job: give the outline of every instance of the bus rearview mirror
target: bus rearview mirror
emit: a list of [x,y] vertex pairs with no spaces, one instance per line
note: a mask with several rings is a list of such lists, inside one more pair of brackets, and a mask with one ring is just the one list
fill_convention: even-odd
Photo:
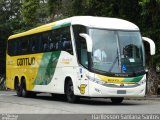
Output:
[[87,46],[87,50],[88,52],[92,52],[92,48],[93,44],[92,46],[92,41],[91,37],[87,34],[83,33],[80,33],[79,35],[84,38],[85,38]]
[[143,40],[149,43],[150,47],[150,53],[151,55],[155,55],[155,45],[154,41],[147,37],[142,37]]

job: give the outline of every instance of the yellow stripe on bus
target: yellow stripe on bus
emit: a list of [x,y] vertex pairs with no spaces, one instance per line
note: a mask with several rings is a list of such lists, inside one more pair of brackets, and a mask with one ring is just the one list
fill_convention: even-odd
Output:
[[44,32],[49,30],[53,30],[51,29],[56,25],[55,21],[54,23],[51,23],[46,25],[40,26],[36,28],[29,30],[28,31],[17,34],[10,36],[9,39],[12,39],[25,36],[37,33]]
[[99,76],[100,80],[110,83],[119,83],[123,81],[124,79],[125,78],[114,77],[110,77],[102,75],[96,74],[98,78]]

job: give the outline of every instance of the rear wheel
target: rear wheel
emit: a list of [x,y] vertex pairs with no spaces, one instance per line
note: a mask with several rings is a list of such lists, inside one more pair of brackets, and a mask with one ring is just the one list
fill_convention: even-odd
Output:
[[26,84],[24,79],[21,84],[22,97],[28,97],[28,91],[26,89]]
[[21,86],[18,80],[16,80],[15,85],[15,89],[18,97],[21,97],[22,95]]
[[29,97],[33,98],[36,97],[36,93],[31,91],[27,91],[26,87],[26,83],[24,79],[21,84],[21,91],[22,97]]
[[112,103],[115,104],[119,104],[123,102],[124,98],[122,97],[115,97],[111,98]]
[[66,97],[68,102],[73,103],[78,101],[79,99],[79,97],[74,95],[74,91],[73,84],[71,80],[69,80],[66,84],[65,91]]

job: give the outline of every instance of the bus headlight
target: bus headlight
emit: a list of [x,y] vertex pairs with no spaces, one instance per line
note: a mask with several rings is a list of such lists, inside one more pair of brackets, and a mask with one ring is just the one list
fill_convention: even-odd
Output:
[[98,84],[102,85],[106,83],[102,81],[103,80],[97,79],[95,77],[95,82]]
[[105,84],[105,82],[97,78],[89,77],[91,76],[86,76],[89,80],[96,83],[101,85]]

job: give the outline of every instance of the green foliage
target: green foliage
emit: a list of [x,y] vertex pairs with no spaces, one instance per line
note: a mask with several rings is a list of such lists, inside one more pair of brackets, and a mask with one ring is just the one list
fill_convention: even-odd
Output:
[[19,27],[19,21],[20,17],[19,10],[21,3],[20,5],[20,0],[0,0],[0,16],[1,14],[0,21],[0,35],[1,33],[0,39],[7,39],[9,35],[13,33],[14,29],[19,29],[20,25]]
[[160,21],[159,23],[160,19],[160,0],[142,0],[140,4],[141,4],[142,8],[141,17],[141,25],[140,23],[142,30],[142,32],[144,36],[147,36],[153,39],[156,44],[156,56],[153,58],[155,58],[155,62],[159,64],[160,63],[159,59],[160,59],[160,31]]
[[41,24],[39,25],[47,23],[50,19],[49,15],[48,6],[47,0],[40,0],[39,7],[37,9],[36,14],[36,18],[37,22],[36,20],[37,25],[38,25]]
[[21,13],[23,17],[23,21],[28,24],[34,24],[36,21],[36,12],[39,6],[39,0],[22,0],[22,6]]
[[22,23],[21,29],[22,28],[20,31],[22,31],[27,30],[40,25],[43,24],[47,23],[49,20],[48,2],[48,0],[22,0],[22,8],[20,9],[22,17],[21,21]]
[[55,1],[51,0],[48,0],[48,6],[49,14],[50,14],[52,18],[54,18],[55,21],[56,17],[55,19],[56,16],[57,18],[61,16],[62,11],[60,10],[64,10],[62,8],[62,0],[53,0]]

